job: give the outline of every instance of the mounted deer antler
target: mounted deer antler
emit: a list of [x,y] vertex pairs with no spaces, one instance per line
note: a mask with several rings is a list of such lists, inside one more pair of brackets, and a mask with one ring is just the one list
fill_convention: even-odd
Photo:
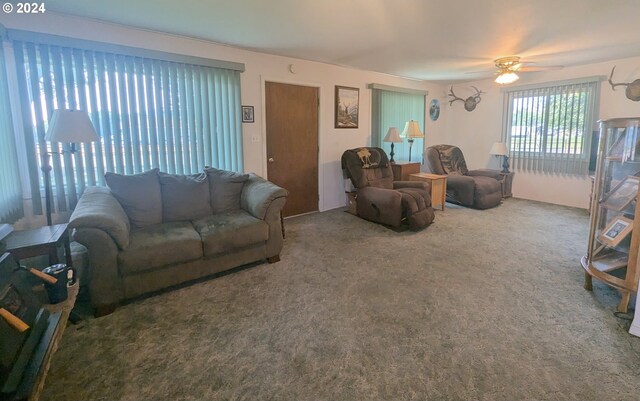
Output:
[[612,83],[613,76],[616,66],[614,66],[609,77],[608,81],[615,92],[615,86],[626,86],[625,94],[627,98],[633,101],[640,101],[640,79],[637,79],[632,82],[628,83]]
[[447,95],[453,97],[453,99],[449,101],[450,105],[455,101],[459,100],[464,102],[464,109],[470,112],[473,111],[481,100],[481,96],[484,92],[480,91],[476,86],[470,86],[476,90],[476,94],[468,97],[469,98],[464,99],[456,96],[453,90],[452,85],[450,88],[450,93]]

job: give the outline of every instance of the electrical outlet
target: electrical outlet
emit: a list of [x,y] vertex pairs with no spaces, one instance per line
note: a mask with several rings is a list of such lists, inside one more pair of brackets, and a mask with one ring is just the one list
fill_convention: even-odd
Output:
[[255,135],[253,135],[252,138],[252,142],[259,142],[260,140],[259,136]]

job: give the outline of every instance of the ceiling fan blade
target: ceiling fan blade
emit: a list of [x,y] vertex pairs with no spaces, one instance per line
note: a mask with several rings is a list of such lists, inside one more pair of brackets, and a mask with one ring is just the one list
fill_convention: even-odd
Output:
[[558,65],[551,65],[547,66],[523,66],[517,71],[524,72],[535,72],[540,71],[559,70],[565,67],[564,66]]

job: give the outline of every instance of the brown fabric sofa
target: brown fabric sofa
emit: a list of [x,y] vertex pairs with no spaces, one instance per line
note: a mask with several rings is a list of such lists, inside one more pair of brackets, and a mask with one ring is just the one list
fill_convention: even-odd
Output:
[[90,187],[86,189],[70,219],[74,240],[84,245],[89,254],[88,285],[91,302],[98,316],[111,312],[120,301],[250,263],[266,259],[271,263],[278,261],[283,242],[280,214],[288,195],[287,191],[253,174],[244,175],[213,169],[199,175],[184,176],[159,173],[156,169],[142,174],[123,176],[108,173],[105,178],[110,187]]
[[468,170],[463,154],[458,147],[451,145],[435,145],[425,150],[425,159],[428,171],[435,174],[447,175],[447,200],[459,204],[480,209],[486,209],[494,207],[500,204],[502,200],[502,189],[500,181],[502,177],[499,171],[486,169],[478,170]]
[[393,174],[391,166],[386,154],[383,149],[374,147],[364,147],[345,151],[342,156],[342,167],[348,177],[357,189],[356,208],[358,216],[368,220],[398,228],[405,218],[412,230],[418,230],[427,227],[434,219],[434,212],[431,206],[430,187],[428,183],[415,181],[393,181]]

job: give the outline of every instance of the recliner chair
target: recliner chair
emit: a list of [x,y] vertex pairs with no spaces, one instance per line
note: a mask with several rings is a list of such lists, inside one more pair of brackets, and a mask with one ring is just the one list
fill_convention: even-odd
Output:
[[455,203],[480,209],[486,209],[494,207],[500,204],[502,199],[502,176],[498,170],[468,170],[464,157],[460,149],[456,146],[443,144],[428,147],[424,154],[427,168],[432,174],[447,175],[447,200]]
[[365,219],[398,228],[406,218],[411,230],[420,230],[431,224],[434,219],[434,212],[431,206],[430,187],[428,183],[416,181],[393,181],[393,173],[390,163],[384,150],[376,147],[365,147],[345,151],[342,156],[342,168],[357,190],[356,205],[357,215]]

